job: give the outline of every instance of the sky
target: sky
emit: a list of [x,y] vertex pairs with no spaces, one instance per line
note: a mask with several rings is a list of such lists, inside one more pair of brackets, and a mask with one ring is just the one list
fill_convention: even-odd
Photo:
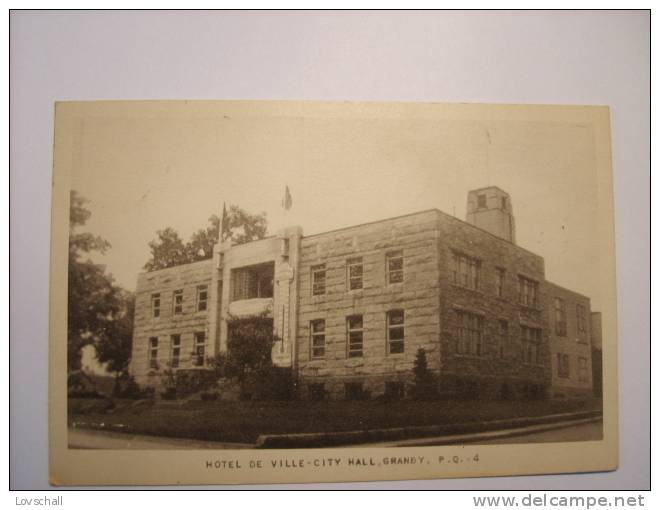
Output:
[[[149,256],[148,243],[160,228],[173,227],[186,241],[194,230],[206,227],[208,216],[221,213],[223,203],[236,204],[252,213],[266,212],[271,234],[286,225],[300,225],[306,235],[437,207],[464,220],[468,190],[493,184],[509,192],[516,222],[517,244],[544,257],[547,279],[591,297],[593,310],[599,308],[598,243],[599,214],[593,126],[581,115],[558,116],[521,113],[506,115],[500,110],[484,112],[457,106],[447,111],[437,104],[383,109],[346,104],[313,108],[243,104],[196,103],[192,106],[181,103],[164,106],[158,103],[84,109],[74,133],[70,186],[86,198],[92,215],[84,229],[106,238],[113,246],[105,256],[94,255],[95,262],[103,263],[121,286],[134,291],[137,277]],[[294,206],[286,214],[280,206],[286,184],[290,189]]]

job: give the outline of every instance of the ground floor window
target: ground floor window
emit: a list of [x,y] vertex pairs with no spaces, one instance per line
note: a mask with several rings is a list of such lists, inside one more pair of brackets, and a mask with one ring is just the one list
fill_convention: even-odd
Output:
[[557,353],[557,372],[559,377],[566,378],[570,378],[570,367],[569,354]]
[[158,355],[158,337],[151,337],[149,340],[149,367],[152,369],[157,369],[158,367],[157,359]]
[[363,319],[362,315],[347,316],[347,353],[348,357],[361,357],[363,354]]
[[533,328],[525,326],[521,326],[521,353],[523,362],[537,364],[541,363],[541,354],[540,350],[541,338],[541,329],[537,328]]
[[194,344],[193,361],[195,366],[203,366],[205,358],[205,352],[206,336],[205,332],[196,332],[194,335]]
[[170,364],[172,368],[178,368],[180,359],[181,337],[178,333],[174,335],[171,335],[171,345],[170,360]]
[[482,352],[483,322],[483,317],[479,315],[461,310],[456,310],[457,323],[456,325],[457,353],[477,356],[481,356]]
[[362,399],[364,395],[363,390],[363,384],[360,382],[352,382],[348,383],[345,383],[345,400],[358,400]]
[[578,373],[579,381],[582,382],[588,382],[589,378],[588,376],[587,363],[587,359],[583,357],[579,357],[578,360]]
[[311,356],[313,359],[322,358],[325,356],[325,319],[310,321],[311,351]]
[[390,354],[404,353],[404,310],[392,310],[387,313],[387,328],[388,350]]

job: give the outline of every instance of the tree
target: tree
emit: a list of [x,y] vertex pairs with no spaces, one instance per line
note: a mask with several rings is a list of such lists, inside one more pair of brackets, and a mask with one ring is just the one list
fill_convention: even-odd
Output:
[[132,292],[120,291],[119,296],[121,307],[114,320],[108,321],[107,325],[106,334],[100,336],[95,344],[96,356],[100,363],[105,363],[108,371],[115,373],[115,394],[118,393],[120,377],[128,375],[128,367],[130,362],[132,350],[132,340],[135,306],[135,296]]
[[[223,231],[220,218],[216,215],[211,215],[208,220],[208,226],[193,233],[189,241],[185,244],[174,229],[169,227],[157,232],[157,239],[150,242],[151,257],[143,268],[149,271],[212,258],[214,245],[218,243],[220,232]],[[240,244],[264,238],[267,231],[267,220],[266,213],[254,214],[249,213],[235,205],[230,205],[225,218],[225,224],[223,240],[230,240],[235,244]]]
[[435,382],[435,378],[433,374],[429,369],[425,351],[423,348],[418,348],[414,362],[413,371],[415,377],[413,389],[413,395],[418,399],[425,399],[432,398],[436,394]]
[[70,230],[69,243],[67,337],[68,346],[67,358],[69,371],[81,369],[81,351],[84,346],[94,343],[108,333],[108,325],[114,318],[120,309],[119,289],[113,285],[112,277],[105,274],[105,266],[93,263],[90,259],[81,260],[92,252],[105,253],[110,246],[107,241],[90,233],[78,232],[79,228],[85,225],[91,214],[84,206],[88,202],[73,189],[70,194]]

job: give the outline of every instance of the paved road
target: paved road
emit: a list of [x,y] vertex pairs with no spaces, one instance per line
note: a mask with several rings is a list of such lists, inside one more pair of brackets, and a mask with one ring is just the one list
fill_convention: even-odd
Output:
[[130,449],[134,450],[169,449],[237,449],[252,448],[253,444],[233,443],[225,443],[184,439],[170,438],[105,431],[74,428],[68,428],[69,448],[78,449]]
[[479,444],[508,444],[525,443],[560,442],[579,441],[598,440],[602,439],[603,427],[601,422],[593,422],[565,428],[545,431],[526,435],[495,439],[482,442],[480,440]]
[[[350,445],[354,447],[423,446],[470,443],[472,444],[509,444],[598,440],[602,438],[602,421],[582,422],[576,423],[567,427],[546,429],[557,425],[540,425],[511,430],[504,430],[475,434],[426,438],[357,445]],[[237,443],[227,443],[170,438],[74,428],[69,428],[69,447],[77,449],[128,449],[139,450],[162,449],[237,449],[254,448],[253,444]]]

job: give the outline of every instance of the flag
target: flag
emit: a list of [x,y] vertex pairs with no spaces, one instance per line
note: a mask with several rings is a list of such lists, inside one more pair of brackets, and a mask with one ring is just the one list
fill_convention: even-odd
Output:
[[284,198],[283,198],[282,202],[282,206],[285,210],[289,210],[291,208],[292,204],[292,199],[288,185],[286,185]]
[[223,208],[221,221],[220,228],[220,232],[219,241],[223,241],[228,230],[228,220],[226,208],[226,205],[223,201]]

